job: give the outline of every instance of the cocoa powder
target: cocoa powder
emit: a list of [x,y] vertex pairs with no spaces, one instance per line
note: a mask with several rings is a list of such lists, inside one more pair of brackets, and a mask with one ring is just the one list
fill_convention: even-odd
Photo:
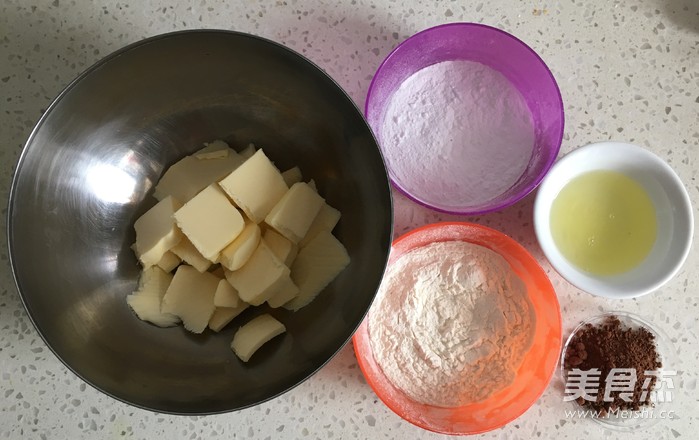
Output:
[[[650,370],[656,370],[662,367],[656,348],[655,336],[644,327],[630,328],[623,325],[617,316],[608,316],[603,322],[597,325],[587,324],[578,331],[571,340],[565,353],[564,368],[569,373],[572,369],[587,370],[597,369],[601,372],[599,376],[599,385],[595,400],[588,400],[582,397],[577,397],[577,403],[587,409],[598,411],[601,417],[618,410],[638,410],[643,406],[652,405],[650,392],[655,386],[657,377],[644,374]],[[631,368],[636,370],[636,379],[634,389],[610,392],[611,401],[604,401],[605,390],[609,373],[614,368]],[[628,402],[622,398],[622,394],[629,398],[625,391],[632,394]]]

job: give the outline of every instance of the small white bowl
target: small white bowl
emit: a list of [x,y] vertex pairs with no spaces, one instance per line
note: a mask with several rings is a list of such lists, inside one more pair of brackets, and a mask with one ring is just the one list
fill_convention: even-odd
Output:
[[[693,236],[693,213],[689,196],[679,177],[666,162],[643,148],[630,144],[614,142],[601,142],[582,147],[568,154],[554,165],[539,187],[534,208],[534,221],[537,238],[544,253],[554,268],[570,283],[583,290],[596,295],[613,299],[638,297],[656,290],[668,281],[678,272],[689,253]],[[563,187],[576,177],[584,173],[596,170],[606,170],[622,172],[637,181],[645,190],[655,206],[657,218],[657,235],[655,243],[646,259],[632,270],[613,276],[597,276],[581,270],[568,261],[556,246],[550,228],[550,215],[552,203]]]

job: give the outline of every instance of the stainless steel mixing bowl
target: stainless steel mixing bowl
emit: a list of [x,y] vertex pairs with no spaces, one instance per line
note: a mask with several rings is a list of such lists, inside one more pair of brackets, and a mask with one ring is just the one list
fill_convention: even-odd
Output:
[[[106,394],[140,407],[167,413],[198,414],[223,412],[247,407],[279,395],[315,373],[349,340],[370,305],[381,278],[389,252],[392,227],[392,206],[388,179],[375,139],[357,108],[336,83],[308,60],[281,45],[251,35],[222,31],[191,31],[162,35],[128,46],[96,64],[67,87],[46,111],[29,138],[17,166],[11,190],[8,217],[9,250],[16,283],[30,318],[49,347],[74,373]],[[125,296],[135,288],[140,269],[130,247],[134,240],[133,221],[155,203],[150,191],[167,166],[218,137],[240,148],[250,142],[262,147],[282,170],[298,164],[306,178],[314,178],[327,201],[343,213],[336,233],[351,255],[351,264],[312,304],[296,313],[280,310],[270,312],[287,325],[287,333],[261,349],[248,364],[241,363],[229,349],[235,325],[217,334],[192,335],[180,327],[162,329],[138,320],[125,303]],[[237,322],[246,321],[262,311],[249,309]]]

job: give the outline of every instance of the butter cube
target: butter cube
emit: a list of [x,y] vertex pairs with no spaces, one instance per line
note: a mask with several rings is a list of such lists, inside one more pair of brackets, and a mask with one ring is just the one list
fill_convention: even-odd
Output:
[[220,185],[235,203],[243,210],[250,220],[256,223],[260,223],[288,190],[283,178],[278,170],[267,157],[262,150],[258,150],[256,153],[226,177],[219,182]]
[[279,261],[262,239],[251,257],[243,267],[235,271],[226,271],[226,278],[230,283],[238,292],[240,299],[252,305],[260,305],[274,295],[283,282],[283,277],[290,274],[289,268]]
[[290,267],[298,252],[298,247],[286,238],[274,230],[272,229],[267,229],[264,234],[263,238],[268,246],[279,260],[283,262],[288,267]]
[[[171,251],[167,251],[156,265],[166,272],[170,272],[176,268],[180,264],[182,260],[175,254]],[[185,239],[183,236],[183,240]]]
[[159,298],[151,296],[131,294],[126,297],[127,303],[140,320],[149,322],[159,327],[171,327],[177,325],[180,321],[179,317],[168,313],[164,313],[160,312],[161,302]]
[[242,267],[248,260],[257,247],[261,237],[261,232],[260,228],[256,223],[248,222],[240,234],[227,246],[221,252],[218,261],[227,269],[233,271]]
[[240,359],[244,362],[248,362],[251,357],[260,347],[273,338],[285,332],[286,329],[284,325],[268,314],[264,314],[255,318],[240,328],[236,333],[231,344],[231,348]]
[[248,304],[241,302],[237,307],[217,307],[208,324],[209,328],[215,332],[219,332],[237,316],[249,307]]
[[176,325],[180,321],[177,316],[167,313],[161,312],[161,305],[162,299],[168,288],[174,276],[166,272],[157,266],[152,266],[141,273],[138,289],[134,292],[126,297],[126,302],[141,320],[150,322],[160,327],[168,327]]
[[214,183],[202,191],[188,202],[174,214],[178,226],[196,248],[203,256],[211,261],[216,260],[220,251],[222,250],[238,236],[244,227],[244,220],[240,213],[230,202],[226,196]]
[[207,326],[215,310],[214,297],[219,282],[219,278],[208,272],[201,273],[191,266],[181,265],[177,270],[162,300],[162,312],[172,314],[181,318],[186,329],[194,333],[202,333]]
[[282,172],[282,176],[287,186],[290,187],[294,184],[302,181],[302,175],[300,170],[297,166]]
[[213,141],[213,142],[206,144],[205,148],[200,150],[194,154],[194,157],[201,160],[216,159],[225,158],[232,152],[234,152],[224,141],[218,140]]
[[324,199],[313,189],[306,183],[300,182],[293,185],[283,196],[265,218],[266,223],[292,242],[297,243],[306,235],[310,227],[321,208],[324,203]]
[[135,222],[134,226],[136,233],[136,252],[141,262],[145,268],[155,265],[159,262],[165,253],[178,243],[182,239],[182,235],[176,226],[172,215],[182,206],[179,201],[172,197],[167,197],[159,202],[144,214]]
[[172,280],[173,275],[164,271],[160,268],[156,266],[151,267],[143,270],[139,279],[138,289],[133,293],[135,294],[158,297],[159,299],[163,297]]
[[320,210],[303,239],[299,243],[299,247],[303,247],[321,232],[324,231],[331,232],[339,221],[341,216],[341,212],[327,204],[323,204]]
[[296,297],[299,293],[299,289],[293,282],[290,276],[285,276],[281,285],[277,291],[267,302],[269,306],[273,308],[277,308],[282,306],[290,301]]
[[[168,196],[172,196],[184,203],[188,201],[205,188],[229,174],[245,160],[223,142],[219,141],[211,144],[203,149],[189,156],[185,157],[173,165],[165,172],[156,186],[154,193],[156,199],[161,200]],[[214,158],[210,157],[220,154],[221,144],[225,145],[226,152],[224,157]],[[203,155],[210,158],[202,161],[197,155]]]
[[187,237],[183,237],[183,239],[175,246],[171,250],[172,253],[188,264],[192,266],[200,272],[204,272],[208,270],[212,263],[200,253]]
[[238,293],[226,279],[220,279],[217,289],[214,296],[214,305],[217,307],[237,307],[241,302]]
[[301,249],[291,268],[291,275],[292,279],[299,289],[299,295],[283,307],[295,311],[309,304],[350,262],[350,258],[344,246],[329,232],[323,231],[310,241],[307,246]]

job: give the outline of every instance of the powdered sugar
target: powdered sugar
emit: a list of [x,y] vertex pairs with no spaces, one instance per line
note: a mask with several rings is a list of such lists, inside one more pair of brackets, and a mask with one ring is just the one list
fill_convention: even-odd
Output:
[[502,256],[484,247],[460,241],[435,243],[415,249],[405,254],[389,267],[379,290],[376,300],[369,313],[368,334],[374,358],[390,381],[415,401],[437,406],[454,407],[483,400],[510,384],[531,343],[535,328],[535,319],[525,286]]
[[417,198],[445,209],[481,205],[500,195],[514,185],[526,169],[534,147],[535,135],[531,115],[524,99],[517,89],[500,73],[480,63],[462,60],[440,62],[420,70],[404,81],[391,97],[385,111],[379,136],[392,177],[402,187]]

